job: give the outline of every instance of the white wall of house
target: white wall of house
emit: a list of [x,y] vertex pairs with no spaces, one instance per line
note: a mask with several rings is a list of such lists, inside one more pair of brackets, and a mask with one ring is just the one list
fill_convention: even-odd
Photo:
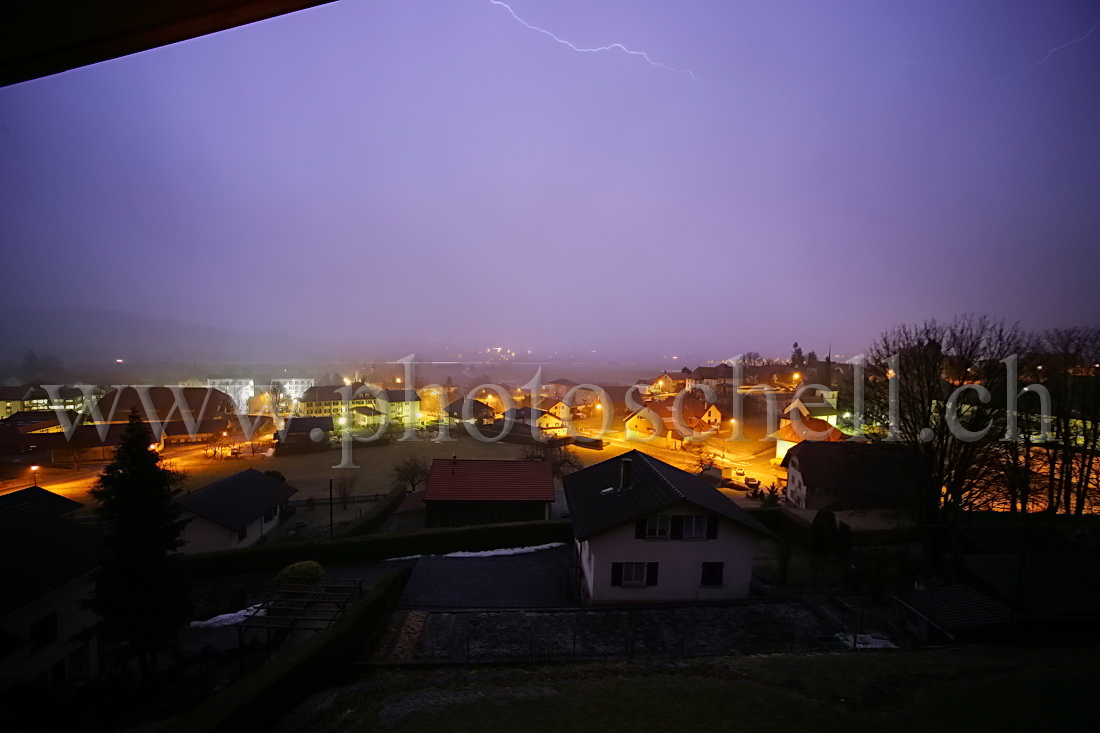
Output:
[[[38,680],[59,688],[67,688],[93,677],[98,673],[98,651],[95,637],[79,642],[73,638],[80,632],[96,623],[97,617],[90,609],[84,608],[82,603],[92,596],[94,589],[94,575],[89,573],[0,618],[0,629],[22,639],[31,640],[31,644],[22,647],[0,660],[0,691],[20,680]],[[53,629],[52,638],[43,641],[41,635],[43,629]]]
[[776,454],[775,459],[777,462],[782,460],[786,455],[790,448],[794,446],[796,443],[780,439],[776,439]]
[[799,508],[806,508],[806,501],[807,491],[806,486],[798,466],[798,459],[793,456],[788,465],[788,478],[785,493],[787,500]]
[[[579,543],[579,551],[585,586],[592,603],[638,603],[743,599],[748,597],[753,562],[758,542],[758,536],[721,517],[716,539],[636,539],[634,521]],[[612,562],[658,563],[658,580],[656,585],[631,587],[612,585]],[[702,586],[701,581],[702,562],[723,562],[723,581],[721,586]],[[681,503],[657,514],[705,516],[705,512],[691,504]]]
[[181,550],[185,554],[194,554],[243,548],[254,544],[278,525],[282,518],[281,509],[279,514],[267,521],[261,516],[249,524],[244,538],[239,538],[238,532],[226,528],[202,517],[189,513],[184,514],[192,519],[188,524],[182,536],[186,543]]

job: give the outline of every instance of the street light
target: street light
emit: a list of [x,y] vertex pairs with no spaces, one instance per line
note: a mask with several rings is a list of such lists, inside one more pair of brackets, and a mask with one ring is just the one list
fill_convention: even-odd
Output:
[[37,477],[37,473],[41,467],[37,465],[33,465],[29,467],[32,471],[34,479],[33,486],[38,488]]

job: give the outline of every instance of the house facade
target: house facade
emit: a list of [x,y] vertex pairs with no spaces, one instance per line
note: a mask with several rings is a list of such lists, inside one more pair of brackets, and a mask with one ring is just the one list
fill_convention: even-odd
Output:
[[0,596],[0,693],[23,681],[41,689],[64,690],[92,679],[98,672],[98,648],[96,634],[86,634],[99,620],[84,602],[94,594],[95,574],[106,557],[102,536],[92,528],[76,522],[68,516],[82,505],[37,487],[0,495],[0,554],[5,560],[0,566],[0,582],[5,590]]
[[567,432],[565,424],[556,415],[534,408],[524,407],[508,410],[505,414],[505,420],[510,417],[517,425],[536,427],[543,436],[554,438],[566,436]]
[[575,533],[575,554],[582,594],[589,604],[656,603],[747,599],[757,543],[772,534],[708,482],[638,451],[632,451],[565,477],[563,482]]
[[[376,398],[372,392],[364,390],[360,391],[364,386],[361,382],[348,385],[329,385],[313,386],[306,389],[297,403],[295,413],[301,416],[330,416],[337,419],[343,417],[347,423],[354,410],[365,407],[375,408]],[[345,394],[351,395],[351,400],[345,400]]]
[[542,400],[539,409],[556,417],[558,420],[563,422],[572,417],[572,411],[566,404],[556,397],[549,397]]
[[420,410],[420,398],[417,392],[411,389],[387,389],[384,393],[386,399],[384,402],[380,400],[375,408],[388,414],[390,422],[402,425],[414,425],[420,422],[422,418]]

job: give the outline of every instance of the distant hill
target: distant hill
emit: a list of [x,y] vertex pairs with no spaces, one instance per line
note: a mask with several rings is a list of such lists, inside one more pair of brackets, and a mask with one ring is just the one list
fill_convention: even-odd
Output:
[[56,354],[64,363],[110,361],[120,358],[128,360],[191,359],[199,361],[299,359],[317,350],[318,345],[309,340],[276,334],[201,325],[106,309],[57,307],[51,306],[29,307],[21,306],[4,307],[0,327],[0,358],[18,362],[27,350]]

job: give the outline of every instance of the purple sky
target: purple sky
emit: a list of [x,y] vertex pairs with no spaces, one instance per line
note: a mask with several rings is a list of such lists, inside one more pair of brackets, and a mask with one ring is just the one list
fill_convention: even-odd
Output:
[[788,354],[791,341],[851,355],[889,325],[974,311],[1020,320],[1029,328],[1097,322],[1100,248],[1100,7],[1094,2],[736,2],[514,1],[518,16],[582,48],[620,43],[654,61],[616,49],[584,54],[527,27],[491,0],[343,2],[330,5],[0,90],[0,240],[5,248],[5,299],[135,311],[192,322],[335,337],[342,328],[357,342],[448,343],[729,355],[745,349]]

